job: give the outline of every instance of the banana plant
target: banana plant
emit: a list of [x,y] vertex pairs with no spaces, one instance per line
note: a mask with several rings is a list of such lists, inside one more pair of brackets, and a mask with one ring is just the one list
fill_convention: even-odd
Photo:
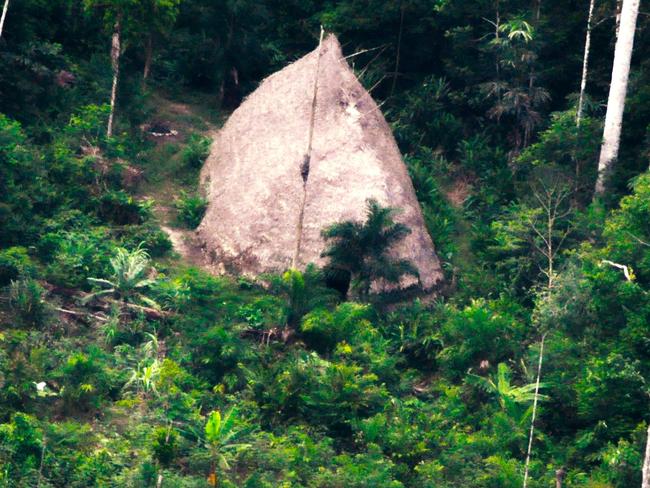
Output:
[[208,480],[209,485],[213,487],[218,487],[217,467],[222,471],[226,471],[230,470],[230,462],[241,452],[249,448],[251,444],[239,443],[235,441],[247,431],[237,421],[238,409],[232,408],[222,417],[221,412],[217,410],[212,411],[208,417],[205,427],[205,436],[206,446],[210,452],[211,465]]
[[160,375],[160,362],[156,359],[149,364],[142,362],[137,365],[132,371],[130,378],[124,386],[124,389],[134,388],[140,395],[147,396],[152,393],[157,396],[158,392],[156,387],[156,383]]
[[[513,418],[517,419],[521,417],[520,406],[532,404],[535,398],[535,383],[519,386],[511,384],[511,369],[504,363],[498,363],[496,376],[484,377],[476,375],[470,375],[467,381],[481,389],[491,396],[495,397],[501,409]],[[538,401],[545,401],[549,399],[547,395],[537,394]],[[546,384],[540,383],[539,388],[544,388]]]

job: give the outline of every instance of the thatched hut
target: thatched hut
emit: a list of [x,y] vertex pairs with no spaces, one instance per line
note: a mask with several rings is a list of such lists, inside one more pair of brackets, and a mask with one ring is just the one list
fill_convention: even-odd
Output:
[[309,263],[324,264],[321,255],[325,245],[321,235],[322,229],[335,222],[347,220],[364,221],[367,199],[374,198],[383,205],[401,209],[396,219],[409,227],[412,232],[391,251],[396,257],[408,259],[419,269],[420,283],[406,280],[399,286],[406,287],[416,284],[425,290],[433,290],[442,278],[442,272],[407,170],[390,129],[377,105],[356,78],[343,55],[336,37],[330,34],[316,50],[265,79],[231,116],[215,139],[211,154],[202,171],[202,179],[209,203],[205,216],[198,230],[199,237],[212,260],[227,272],[255,275],[266,272],[281,271],[293,266],[300,268]]

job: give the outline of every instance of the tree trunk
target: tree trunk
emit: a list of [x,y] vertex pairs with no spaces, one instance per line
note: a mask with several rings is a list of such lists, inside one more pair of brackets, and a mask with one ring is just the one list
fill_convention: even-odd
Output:
[[641,488],[650,488],[650,425],[648,428],[648,433],[646,443],[645,456],[642,471],[642,483]]
[[500,0],[496,0],[495,5],[495,38],[497,45],[497,49],[495,59],[496,74],[497,84],[497,97],[500,103],[501,97],[500,88],[499,84],[500,84],[500,48],[499,44],[500,34]]
[[564,468],[559,468],[556,472],[556,488],[562,488],[562,485],[566,475],[566,472]]
[[145,86],[149,77],[151,69],[153,57],[153,38],[152,34],[149,34],[146,41],[145,50],[145,61],[143,75],[143,83]]
[[163,482],[163,477],[162,470],[158,475],[157,479],[156,488],[162,488]]
[[583,110],[584,101],[588,72],[588,62],[590,50],[592,23],[595,0],[590,0],[590,3],[588,16],[583,59],[582,75],[581,79],[580,92],[576,118],[576,123],[578,127],[580,126]]
[[598,168],[598,177],[595,188],[595,197],[604,195],[606,180],[618,155],[623,117],[634,39],[636,24],[639,8],[640,0],[624,0],[622,6],[619,35],[616,43],[611,82],[608,100],[603,139]]
[[2,14],[0,18],[0,37],[2,37],[3,29],[9,5],[9,0],[5,0],[3,9]]
[[404,19],[404,7],[403,2],[400,2],[400,22],[398,34],[395,64],[392,83],[390,93],[391,98],[396,87],[397,78],[399,69],[401,49],[403,29]]
[[[534,29],[538,30],[541,17],[541,8],[542,0],[536,0],[536,3],[534,17]],[[533,63],[530,68],[529,77],[529,95],[532,95],[532,91],[534,86],[535,76],[535,66]],[[524,146],[528,145],[529,135],[525,136]]]
[[544,345],[546,333],[541,337],[540,349],[540,353],[536,381],[533,406],[530,429],[526,460],[525,461],[525,468],[524,473],[523,488],[527,487],[530,460],[531,456],[535,422],[537,410],[538,399],[541,375],[544,350]]
[[43,473],[45,454],[47,446],[47,439],[43,436],[41,454],[38,472],[37,484],[37,488],[40,488],[43,476]]
[[536,27],[539,23],[541,16],[541,8],[542,0],[536,0],[535,15],[535,25]]
[[110,111],[107,130],[107,137],[112,137],[113,133],[114,118],[120,67],[121,41],[121,14],[118,14],[114,27],[111,49],[111,60],[113,72],[113,78],[110,105]]

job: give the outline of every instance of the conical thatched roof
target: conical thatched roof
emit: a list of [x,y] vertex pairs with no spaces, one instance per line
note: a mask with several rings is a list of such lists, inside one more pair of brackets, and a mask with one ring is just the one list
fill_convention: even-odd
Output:
[[[232,115],[217,136],[202,173],[209,204],[206,214],[198,230],[199,236],[210,256],[225,271],[256,275],[264,272],[285,270],[295,264],[300,268],[309,263],[324,264],[321,254],[325,247],[320,231],[332,223],[347,220],[365,221],[366,200],[373,197],[383,205],[401,209],[396,218],[413,231],[391,251],[397,257],[409,259],[419,270],[422,289],[432,290],[442,277],[441,268],[431,239],[427,232],[411,181],[389,127],[376,104],[358,81],[342,55],[336,36],[329,35],[318,49],[264,80]],[[308,176],[305,183],[305,156],[308,152],[310,125],[314,126]],[[312,119],[315,79],[317,83],[316,101]]]

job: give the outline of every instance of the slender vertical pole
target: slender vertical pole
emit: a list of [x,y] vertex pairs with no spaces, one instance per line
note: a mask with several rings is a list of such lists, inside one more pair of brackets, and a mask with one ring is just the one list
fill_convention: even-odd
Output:
[[593,15],[595,0],[590,0],[590,4],[588,16],[587,27],[584,50],[581,82],[580,89],[580,93],[576,118],[576,125],[580,127],[583,111],[584,100],[588,73],[588,62],[590,50]]
[[645,455],[642,471],[642,483],[641,488],[650,488],[650,425],[648,428],[647,435]]
[[303,192],[296,230],[296,245],[292,261],[292,268],[297,269],[301,249],[303,225],[304,221],[304,212],[307,195],[307,184],[310,168],[313,138],[315,123],[315,114],[317,102],[318,86],[318,80],[320,68],[321,52],[324,34],[324,30],[321,25],[319,43],[316,58],[316,68],[315,72],[309,125],[308,140],[308,146],[301,165],[300,170],[303,182]]
[[0,37],[2,37],[3,30],[9,5],[9,0],[5,0],[3,9],[2,14],[0,18]]
[[543,359],[545,336],[546,338],[546,333],[544,333],[541,338],[539,359],[534,397],[533,407],[527,452],[525,463],[525,467],[523,484],[523,488],[527,488],[527,482],[529,474],[529,467],[532,449],[532,446],[534,434],[534,430],[537,408],[541,374]]

